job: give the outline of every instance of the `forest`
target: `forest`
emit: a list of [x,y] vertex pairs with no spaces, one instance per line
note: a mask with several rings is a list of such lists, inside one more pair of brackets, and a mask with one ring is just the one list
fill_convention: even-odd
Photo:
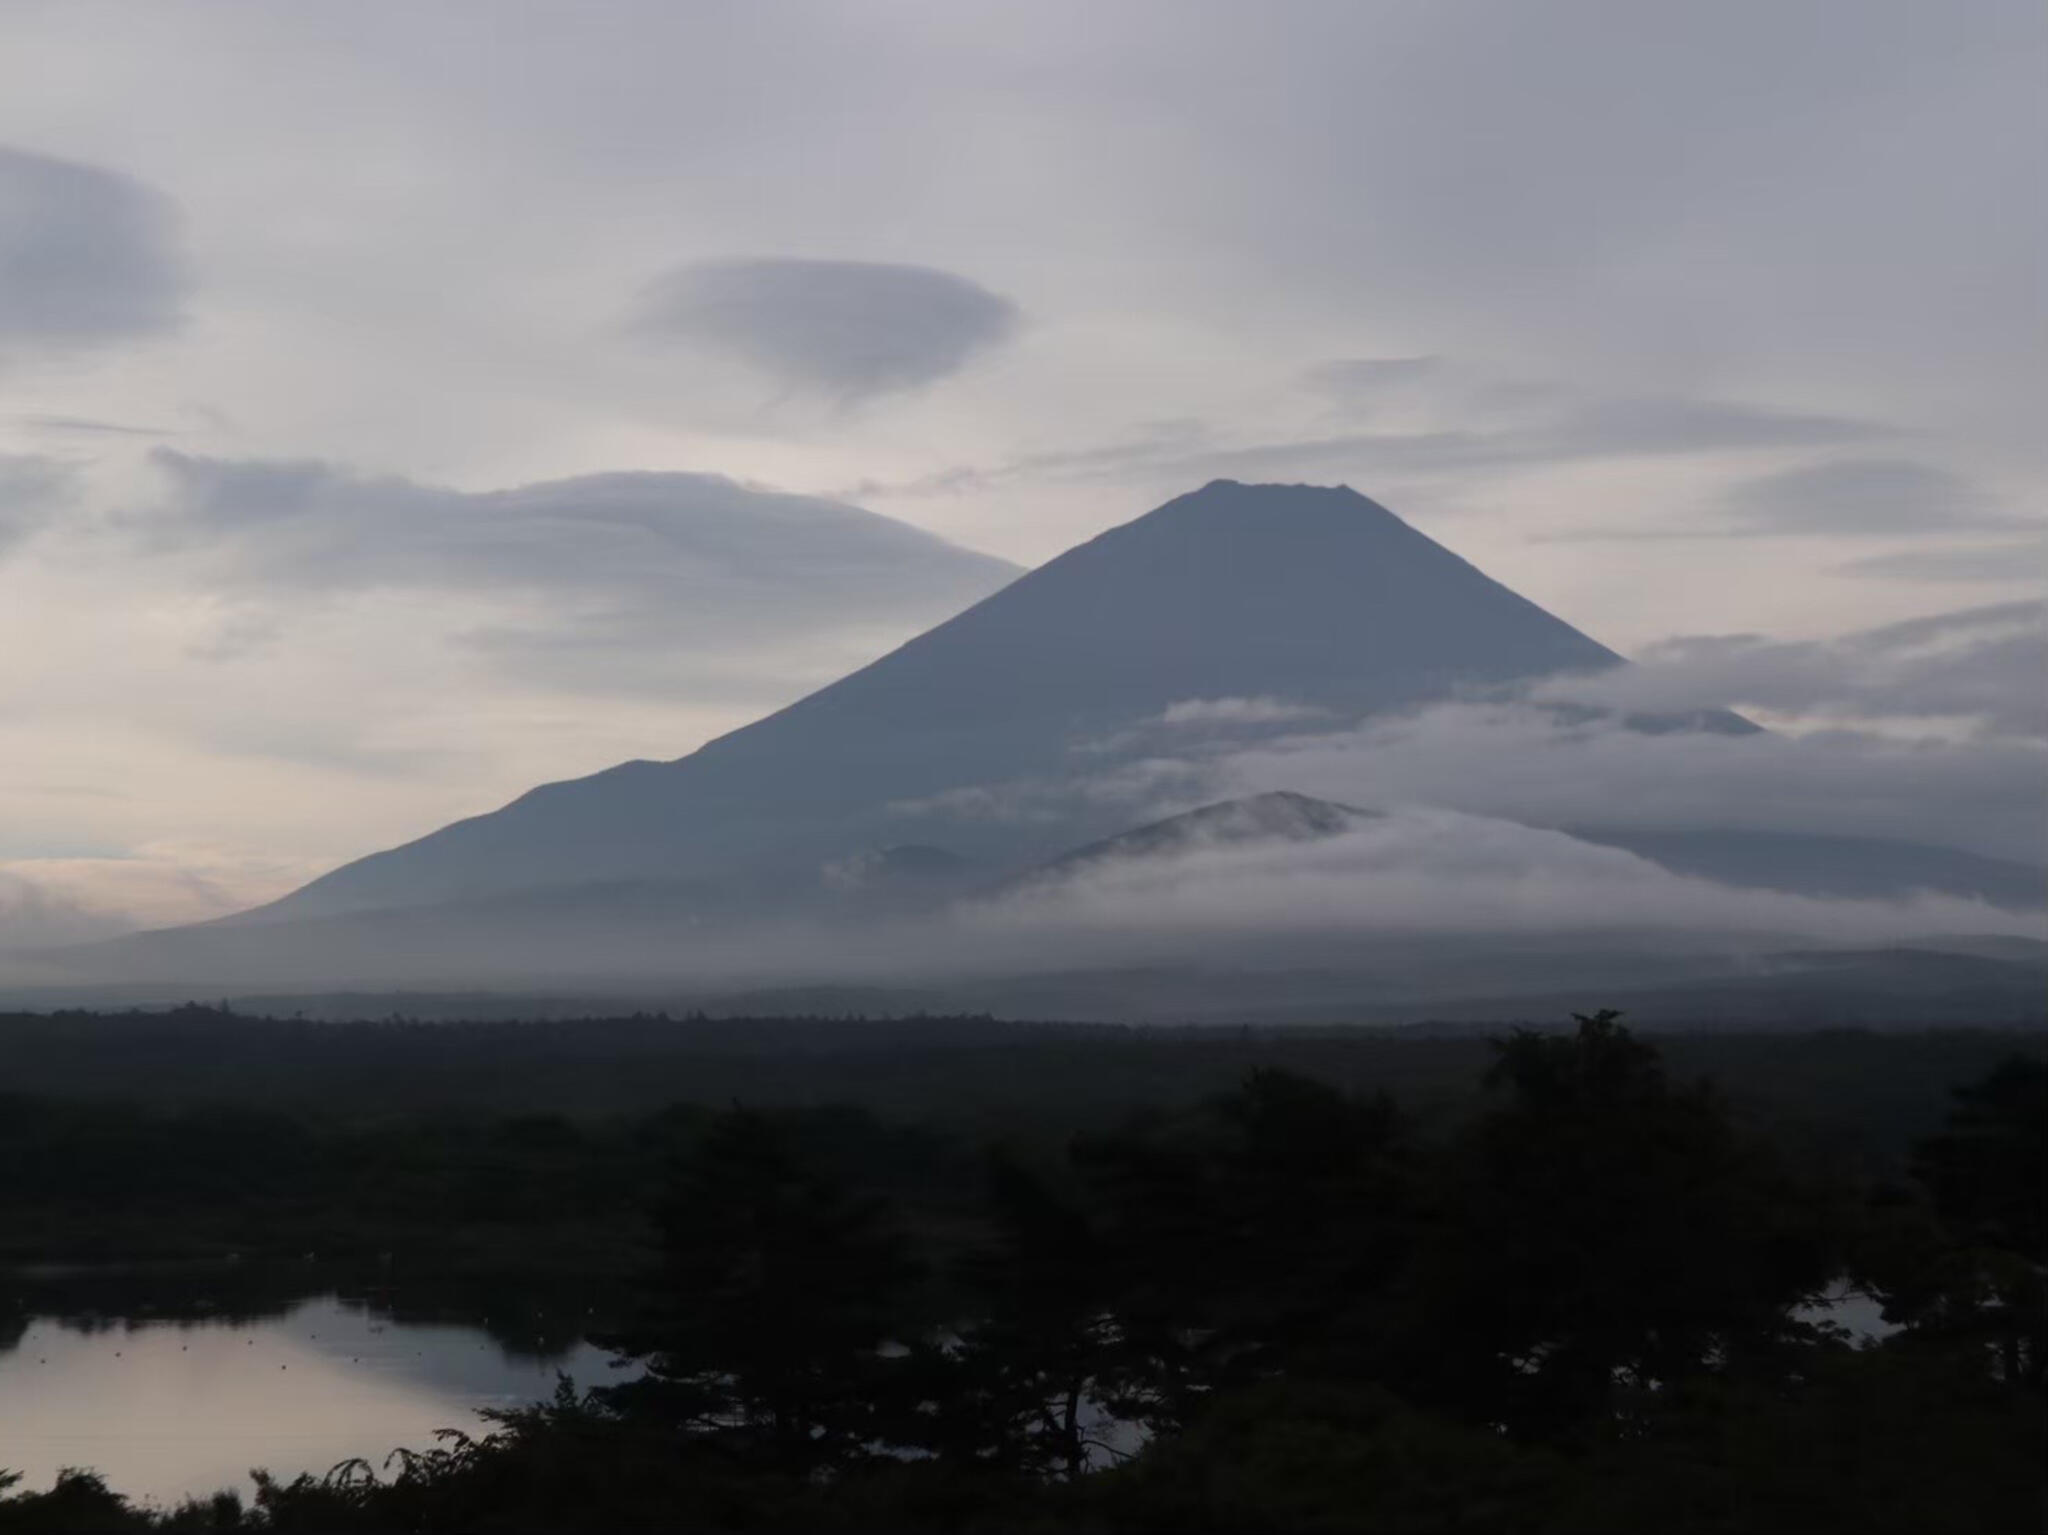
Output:
[[[61,1253],[192,1261],[227,1252],[404,1271],[423,1295],[465,1276],[534,1297],[570,1291],[638,1376],[505,1412],[394,1456],[168,1509],[140,1508],[84,1468],[46,1491],[0,1490],[0,1530],[671,1531],[1972,1532],[2040,1529],[2048,1351],[2048,1071],[2038,1034],[1643,1036],[1606,1011],[1542,1031],[1169,1036],[929,1020],[854,1033],[817,1019],[751,1047],[739,1026],[647,1019],[486,1035],[447,1024],[274,1025],[196,1008],[174,1017],[0,1021],[16,1065],[0,1115],[0,1259],[18,1265]],[[1882,1303],[1882,1336],[1855,1336],[1817,1302],[1848,1290]]]

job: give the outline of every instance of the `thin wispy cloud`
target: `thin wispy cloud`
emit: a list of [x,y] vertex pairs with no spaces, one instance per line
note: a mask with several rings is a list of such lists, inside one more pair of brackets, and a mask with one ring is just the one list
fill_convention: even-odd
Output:
[[2021,526],[2018,520],[1999,513],[1990,494],[1962,476],[1938,466],[1899,458],[1856,458],[1803,466],[1732,485],[1723,500],[1734,533],[1758,534],[1878,536]]
[[988,467],[959,466],[904,484],[870,484],[869,491],[914,495],[1018,484],[1197,483],[1216,478],[1287,481],[1356,480],[1370,485],[1374,476],[1492,474],[1592,461],[1676,458],[1715,453],[1741,453],[1877,441],[1897,434],[1879,422],[1713,400],[1643,398],[1585,402],[1542,411],[1532,420],[1508,424],[1412,431],[1371,431],[1245,443],[1217,424],[1195,421],[1156,423],[1124,441],[1069,451],[1031,454]]
[[2039,587],[2043,570],[2048,570],[2048,534],[2031,541],[1992,543],[1966,547],[1914,548],[1852,561],[1838,567],[1842,574],[1893,581],[1948,583],[1992,583]]

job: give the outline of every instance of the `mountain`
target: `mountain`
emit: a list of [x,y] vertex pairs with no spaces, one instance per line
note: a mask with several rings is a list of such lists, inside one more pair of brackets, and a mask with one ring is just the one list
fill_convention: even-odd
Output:
[[1003,890],[1043,888],[1107,868],[1182,858],[1211,848],[1318,841],[1345,833],[1375,818],[1373,813],[1291,791],[1274,791],[1211,804],[1157,821],[1067,852],[1005,882]]
[[[907,841],[936,844],[988,865],[1016,867],[1119,827],[1115,806],[1070,808],[1054,819],[1007,810],[1001,788],[1072,782],[1080,747],[1091,773],[1142,753],[1114,746],[1116,736],[1191,700],[1275,701],[1341,719],[1443,696],[1457,689],[1619,664],[1616,654],[1488,577],[1372,501],[1348,489],[1215,482],[1071,550],[861,670],[675,762],[632,761],[586,778],[539,787],[503,808],[345,866],[240,921],[277,921],[486,898],[524,889],[627,880],[703,880],[805,870]],[[993,796],[973,818],[950,813],[946,796]]]
[[[1217,801],[1160,820],[1157,808],[1210,792],[1200,753],[1351,726],[1362,717],[1463,693],[1490,694],[1537,675],[1620,666],[1622,660],[1351,490],[1214,483],[1079,546],[837,683],[674,762],[639,761],[532,791],[504,808],[346,866],[268,907],[200,927],[129,936],[49,959],[38,977],[155,985],[171,995],[296,987],[612,994],[706,1003],[719,995],[929,995],[938,1006],[1060,1017],[1275,1017],[1463,997],[1547,996],[1572,986],[1615,996],[1729,983],[1747,999],[1881,989],[1882,978],[1839,971],[1751,986],[1754,956],[1790,942],[1768,904],[1666,891],[1696,918],[1653,920],[1633,892],[1592,916],[1579,892],[1646,873],[1615,850],[1724,885],[1868,898],[1941,890],[2013,907],[2041,904],[2042,870],[1909,843],[1730,830],[1550,828],[1391,803],[1378,812],[1283,791]],[[998,899],[1120,867],[1195,907],[1119,889],[1116,924],[1098,910]],[[1412,919],[1418,898],[1458,880],[1443,931],[1354,920],[1373,911]],[[1561,931],[1518,938],[1519,914],[1561,880]],[[1153,866],[1220,847],[1255,853],[1187,881]],[[1505,891],[1501,932],[1473,926],[1473,905]],[[1339,864],[1360,905],[1319,892]],[[1661,726],[1753,730],[1727,714]],[[2012,913],[1987,913],[1984,931],[2011,931]],[[1297,847],[1310,884],[1286,887]],[[1995,985],[1967,995],[2005,1007]],[[1355,830],[1358,845],[1312,847]]]

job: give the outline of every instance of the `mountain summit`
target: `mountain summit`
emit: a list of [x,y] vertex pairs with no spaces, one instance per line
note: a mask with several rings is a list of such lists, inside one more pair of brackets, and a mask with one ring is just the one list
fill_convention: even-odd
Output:
[[[854,674],[674,762],[639,761],[531,791],[504,808],[341,868],[244,920],[273,920],[485,898],[520,890],[631,879],[713,880],[772,868],[805,869],[909,840],[944,842],[991,865],[1020,865],[1118,825],[1005,814],[995,789],[1115,766],[1117,738],[1180,707],[1295,710],[1337,721],[1445,695],[1459,688],[1616,664],[1620,658],[1350,489],[1215,482],[1076,547]],[[978,795],[994,809],[934,837],[919,808]]]

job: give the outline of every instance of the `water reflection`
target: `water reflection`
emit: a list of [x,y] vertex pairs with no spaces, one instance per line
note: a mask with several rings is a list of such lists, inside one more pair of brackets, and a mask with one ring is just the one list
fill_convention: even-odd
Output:
[[[228,1266],[199,1269],[17,1271],[0,1281],[0,1467],[24,1472],[26,1489],[45,1489],[63,1466],[95,1468],[124,1495],[165,1505],[232,1486],[247,1492],[252,1466],[287,1478],[359,1456],[378,1466],[395,1446],[426,1448],[444,1426],[481,1431],[478,1410],[519,1406],[552,1394],[559,1373],[586,1387],[622,1378],[611,1359],[582,1339],[603,1320],[562,1299],[460,1286],[353,1284],[309,1296],[284,1284],[292,1276]],[[1874,1342],[1892,1331],[1876,1302],[1841,1283],[1801,1316],[1834,1324],[1854,1343]],[[1117,1423],[1091,1403],[1091,1430],[1125,1454],[1143,1441],[1137,1426]]]
[[120,1492],[165,1503],[231,1486],[247,1490],[249,1469],[261,1466],[287,1477],[360,1455],[377,1465],[395,1446],[425,1447],[439,1427],[480,1428],[477,1409],[518,1405],[551,1394],[559,1371],[585,1387],[618,1379],[607,1357],[562,1321],[546,1329],[556,1342],[543,1348],[539,1334],[514,1328],[509,1343],[478,1326],[437,1318],[432,1300],[410,1307],[324,1294],[255,1307],[223,1302],[213,1315],[125,1315],[76,1304],[48,1310],[14,1303],[0,1316],[0,1462],[40,1489],[67,1465],[95,1468]]

